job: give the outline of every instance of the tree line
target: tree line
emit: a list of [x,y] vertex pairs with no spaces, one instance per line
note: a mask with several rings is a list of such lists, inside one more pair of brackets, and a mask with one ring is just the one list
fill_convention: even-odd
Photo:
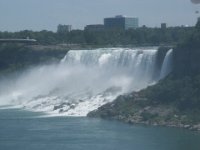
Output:
[[0,38],[27,38],[27,37],[35,39],[38,41],[38,44],[46,45],[57,44],[78,44],[85,45],[83,44],[90,45],[112,45],[110,46],[125,45],[147,46],[156,45],[173,45],[177,43],[180,43],[189,37],[194,30],[194,27],[170,27],[165,29],[157,28],[153,28],[141,27],[141,28],[126,30],[105,30],[96,31],[84,30],[73,30],[69,32],[58,33],[50,31],[45,30],[39,31],[33,31],[27,30],[16,32],[0,32]]

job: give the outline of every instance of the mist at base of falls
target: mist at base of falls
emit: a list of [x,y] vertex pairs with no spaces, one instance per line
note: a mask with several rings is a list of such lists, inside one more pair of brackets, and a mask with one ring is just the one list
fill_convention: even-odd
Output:
[[[148,86],[149,84],[156,83],[160,78],[160,72],[155,76],[156,68],[156,63],[157,49],[138,49],[110,48],[105,49],[87,50],[73,50],[69,51],[59,64],[55,64],[40,66],[24,71],[22,74],[14,79],[5,81],[1,81],[0,88],[0,104],[14,105],[35,111],[44,111],[54,115],[83,116],[87,115],[88,112],[94,110],[103,105],[114,100],[119,95],[133,91],[137,91]],[[166,76],[169,72],[169,67],[166,63],[164,66],[167,66],[168,71],[162,71],[162,78]],[[172,56],[168,54],[168,56]]]

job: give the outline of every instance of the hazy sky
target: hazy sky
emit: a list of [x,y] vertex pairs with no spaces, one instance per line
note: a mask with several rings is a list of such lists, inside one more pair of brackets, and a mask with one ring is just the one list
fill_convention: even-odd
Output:
[[195,5],[190,2],[190,0],[0,0],[0,31],[17,31],[26,29],[33,30],[43,30],[43,29],[55,31],[58,24],[71,24],[73,27],[73,29],[83,29],[84,26],[88,24],[102,24],[105,17],[110,17],[121,14],[128,16],[139,17],[140,25],[145,25],[153,27],[155,26],[159,26],[161,22],[166,22],[168,26],[187,25],[194,25],[198,14],[194,14],[196,10],[200,10],[200,5]]

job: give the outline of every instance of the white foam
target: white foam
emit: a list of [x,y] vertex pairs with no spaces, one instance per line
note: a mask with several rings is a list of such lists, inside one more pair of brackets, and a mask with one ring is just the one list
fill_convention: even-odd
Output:
[[0,85],[0,103],[6,102],[8,104],[16,105],[29,110],[36,111],[41,111],[49,113],[52,116],[58,115],[77,116],[85,116],[90,111],[94,110],[103,105],[114,100],[118,95],[135,90],[135,91],[144,88],[150,84],[156,82],[154,77],[155,68],[155,64],[157,49],[147,49],[149,50],[133,49],[113,48],[111,49],[83,50],[69,51],[67,55],[62,59],[60,64],[46,65],[33,68],[26,71],[19,76],[12,80],[15,82],[8,84]]

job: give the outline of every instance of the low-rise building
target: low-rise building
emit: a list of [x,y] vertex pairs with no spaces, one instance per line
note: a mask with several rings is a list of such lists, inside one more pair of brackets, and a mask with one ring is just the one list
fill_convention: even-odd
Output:
[[87,25],[84,29],[84,30],[89,31],[100,31],[104,30],[104,25],[102,24],[95,24],[93,25]]

